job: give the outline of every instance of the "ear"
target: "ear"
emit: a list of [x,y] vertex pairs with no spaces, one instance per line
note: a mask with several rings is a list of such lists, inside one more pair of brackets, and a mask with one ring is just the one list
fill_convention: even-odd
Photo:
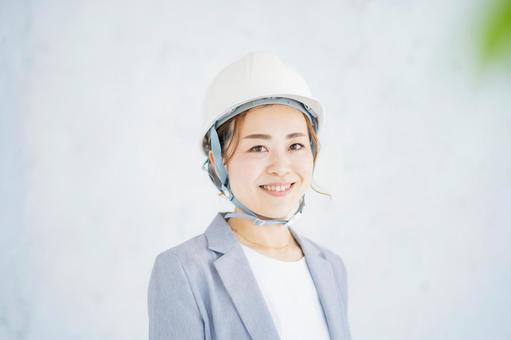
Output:
[[213,166],[214,164],[213,151],[212,153],[211,149],[208,153],[208,157],[209,161]]
[[[210,164],[212,164],[213,167],[215,167],[215,163],[213,155],[213,151],[212,153],[211,149],[208,153],[208,157]],[[225,159],[223,159],[224,165],[225,167]]]

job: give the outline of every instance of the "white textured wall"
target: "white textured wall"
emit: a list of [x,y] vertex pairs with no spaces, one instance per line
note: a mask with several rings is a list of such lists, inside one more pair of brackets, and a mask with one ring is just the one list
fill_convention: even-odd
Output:
[[511,340],[511,230],[511,74],[494,69],[480,74],[474,62],[474,37],[484,1],[334,1],[311,4],[294,1],[29,1],[1,0],[0,5],[0,339],[125,339],[147,338],[146,291],[153,259],[159,252],[203,231],[218,209],[225,208],[200,166],[204,160],[199,152],[200,102],[211,77],[223,66],[253,49],[273,51],[304,74],[327,110],[327,124],[321,134],[323,150],[317,169],[317,182],[334,194],[332,202],[312,192],[298,230],[342,255],[349,269],[350,319],[354,339],[395,340],[424,339],[474,340],[478,339]]

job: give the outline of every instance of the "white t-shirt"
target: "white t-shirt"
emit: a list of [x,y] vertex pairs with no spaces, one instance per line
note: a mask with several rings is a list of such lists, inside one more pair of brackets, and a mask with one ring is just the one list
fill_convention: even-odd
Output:
[[304,257],[297,261],[291,262],[276,260],[240,243],[247,257],[271,314],[275,325],[282,340],[297,340],[302,339],[329,340],[328,329],[314,283],[311,277]]

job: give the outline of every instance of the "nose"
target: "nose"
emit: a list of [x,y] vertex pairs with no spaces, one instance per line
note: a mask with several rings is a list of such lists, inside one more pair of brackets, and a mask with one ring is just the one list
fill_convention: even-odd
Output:
[[280,152],[276,151],[271,154],[269,161],[270,161],[267,169],[268,173],[272,175],[277,175],[275,176],[283,177],[288,174],[291,170],[289,156],[284,152]]

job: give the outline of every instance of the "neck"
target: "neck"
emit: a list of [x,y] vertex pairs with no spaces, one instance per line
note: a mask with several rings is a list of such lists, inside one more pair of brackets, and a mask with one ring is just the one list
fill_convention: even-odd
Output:
[[[250,241],[255,244],[269,248],[281,248],[289,244],[294,240],[287,225],[281,224],[275,224],[259,226],[254,224],[251,220],[243,218],[230,218],[227,222],[238,237],[240,234],[244,242]],[[236,208],[235,212],[239,212],[239,208]]]

